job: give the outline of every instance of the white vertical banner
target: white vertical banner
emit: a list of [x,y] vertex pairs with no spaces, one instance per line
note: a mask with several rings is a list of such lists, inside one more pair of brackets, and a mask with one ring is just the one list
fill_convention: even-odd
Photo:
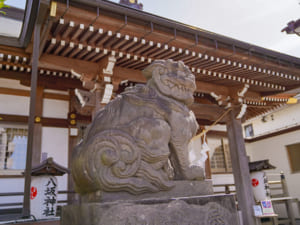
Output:
[[32,179],[31,183],[30,206],[31,214],[37,219],[45,219],[49,218],[54,217],[56,216],[57,198],[57,178],[53,176],[45,175],[41,175],[43,176],[33,176]]

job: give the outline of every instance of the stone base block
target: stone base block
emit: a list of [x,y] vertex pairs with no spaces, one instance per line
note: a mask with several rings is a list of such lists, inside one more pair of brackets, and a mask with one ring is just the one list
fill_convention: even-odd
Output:
[[182,197],[194,196],[209,195],[213,195],[213,190],[212,181],[208,180],[203,181],[173,181],[174,186],[171,190],[167,191],[162,191],[155,193],[148,193],[137,195],[133,195],[127,192],[108,192],[90,193],[82,196],[81,199],[83,203],[92,202],[106,202],[134,200],[139,200],[153,198],[157,198],[164,199]]
[[210,195],[208,196],[190,197],[166,199],[150,199],[144,200],[123,202],[91,203],[84,203],[80,205],[74,205],[64,206],[62,209],[61,225],[140,225],[144,224],[155,225],[239,225],[234,197],[231,195]]

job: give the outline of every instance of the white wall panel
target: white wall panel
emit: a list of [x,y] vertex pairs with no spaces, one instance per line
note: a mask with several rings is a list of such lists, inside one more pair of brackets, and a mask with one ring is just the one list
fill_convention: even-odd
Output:
[[17,115],[28,116],[29,114],[29,104],[30,98],[28,97],[20,96],[8,95],[0,94],[0,113],[3,114],[8,114]]
[[68,101],[49,99],[44,99],[43,102],[43,117],[57,118],[61,118],[66,119],[68,115],[69,107],[69,103]]
[[[48,153],[48,157],[52,157],[56,163],[57,163],[65,167],[68,167],[68,128],[43,127],[42,132],[42,152]],[[67,176],[66,174],[63,176],[58,176],[58,190],[67,190]]]

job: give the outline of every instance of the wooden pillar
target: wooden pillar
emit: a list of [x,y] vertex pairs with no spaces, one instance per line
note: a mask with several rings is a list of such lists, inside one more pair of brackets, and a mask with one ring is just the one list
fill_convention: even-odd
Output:
[[41,24],[36,22],[34,32],[34,39],[32,63],[31,83],[30,98],[30,109],[28,123],[28,137],[27,146],[26,163],[26,167],[24,172],[25,178],[24,190],[23,211],[22,213],[24,218],[30,218],[30,196],[31,176],[32,164],[32,160],[34,141],[33,142],[34,136],[34,125],[36,105],[37,79],[38,81],[38,60],[39,54],[40,34]]
[[[71,137],[69,133],[69,138],[68,161],[68,166],[69,170],[71,168],[71,164],[72,154],[74,149],[77,144],[77,135],[76,137],[72,136]],[[76,189],[75,188],[74,182],[72,176],[72,170],[70,174],[68,174],[68,191],[72,191]],[[71,204],[77,201],[76,194],[72,193],[68,193],[67,200],[68,198],[68,204]]]
[[[77,145],[78,137],[76,136],[71,136],[70,133],[71,125],[69,125],[69,135],[68,140],[69,138],[68,145],[68,167],[70,170],[71,166],[71,162],[73,151],[76,145]],[[74,100],[76,97],[74,93],[74,90],[69,90],[70,99],[69,102],[69,113],[74,112],[75,110],[74,104]],[[74,182],[72,176],[72,170],[70,174],[68,174],[68,191],[72,191],[75,189],[74,184]],[[76,200],[75,195],[71,193],[68,193],[67,200],[68,198],[68,204],[71,204],[75,202]]]
[[36,100],[35,115],[34,132],[33,141],[32,152],[33,150],[32,159],[32,165],[33,167],[39,164],[40,164],[41,158],[41,151],[42,131],[42,126],[41,121],[43,110],[43,93],[44,89],[42,86],[38,86],[36,92]]
[[226,123],[229,142],[233,173],[235,182],[238,205],[242,213],[242,220],[244,225],[253,225],[257,223],[254,216],[253,207],[255,205],[253,192],[250,180],[249,164],[247,155],[246,154],[244,139],[242,134],[242,130],[241,121],[236,118],[237,113],[234,109],[229,112]]
[[[209,152],[205,153],[207,154],[207,158],[205,162],[205,177],[206,179],[210,179],[212,178],[211,173],[211,168],[210,163]],[[207,136],[205,135],[201,137],[201,142],[204,143],[204,142],[208,143]],[[200,130],[204,130],[204,126],[200,128],[202,129]]]

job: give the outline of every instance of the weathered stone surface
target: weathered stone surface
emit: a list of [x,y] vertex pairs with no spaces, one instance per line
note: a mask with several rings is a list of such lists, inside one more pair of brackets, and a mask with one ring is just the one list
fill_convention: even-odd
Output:
[[115,201],[134,200],[153,199],[165,199],[183,197],[197,196],[208,195],[213,195],[213,187],[211,181],[172,181],[175,187],[170,190],[166,191],[162,191],[154,193],[146,193],[138,195],[134,195],[127,192],[102,192],[90,193],[81,196],[81,200],[86,203],[89,202],[110,202]]
[[155,225],[238,225],[238,222],[234,198],[230,195],[226,195],[222,196],[207,196],[188,198],[161,200],[146,200],[138,202],[106,203],[93,203],[83,204],[76,206],[67,206],[62,209],[62,216],[61,225],[116,225],[140,225],[144,224]]
[[190,166],[188,155],[188,144],[190,140],[196,133],[198,126],[194,114],[187,108],[193,101],[193,93],[195,89],[195,77],[187,67],[181,62],[175,62],[171,60],[157,60],[145,69],[144,74],[148,80],[147,85],[137,85],[128,89],[108,104],[103,110],[99,111],[81,144],[75,149],[72,164],[72,173],[76,186],[76,190],[81,194],[103,191],[108,192],[117,192],[124,191],[135,195],[169,190],[174,187],[172,180],[200,180],[204,178],[203,168],[195,166]]

